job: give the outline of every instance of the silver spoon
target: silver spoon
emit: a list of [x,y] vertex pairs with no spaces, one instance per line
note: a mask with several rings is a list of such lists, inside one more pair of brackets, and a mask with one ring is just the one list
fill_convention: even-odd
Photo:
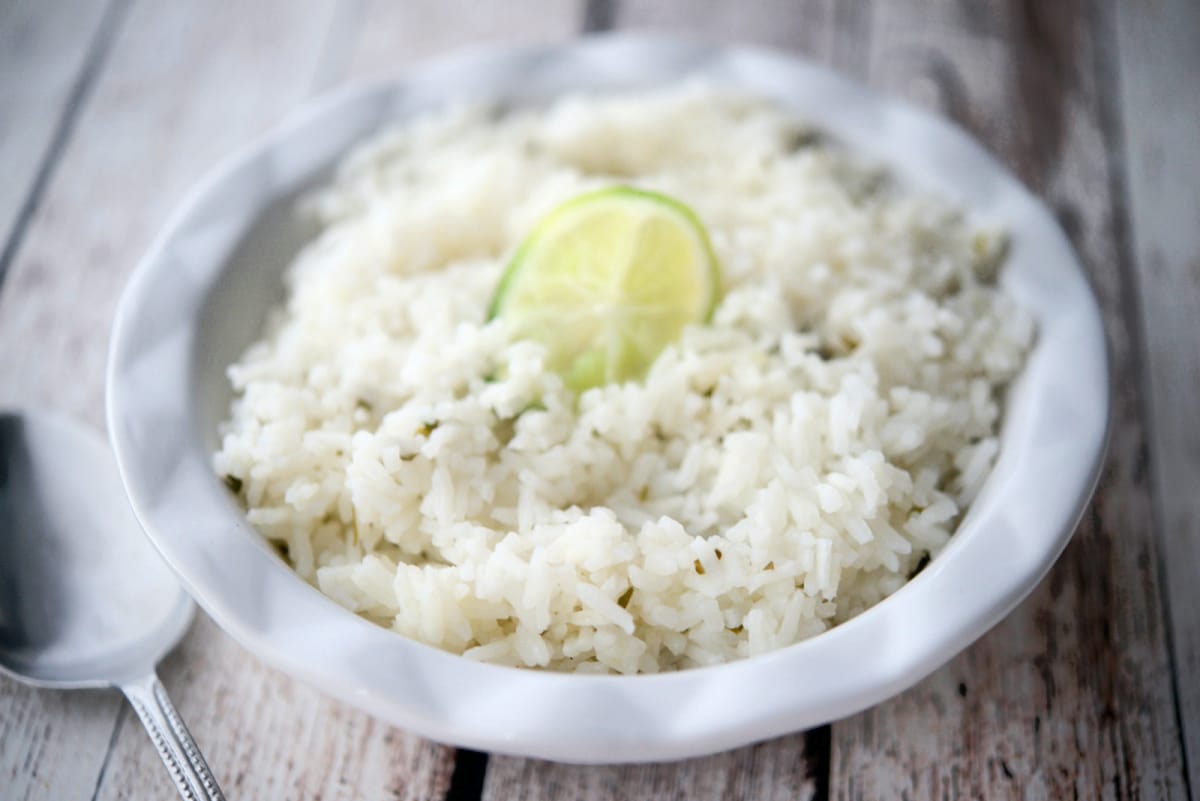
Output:
[[192,621],[193,603],[144,536],[126,501],[113,458],[102,438],[77,424],[58,417],[0,413],[0,671],[34,686],[61,689],[119,687],[133,706],[183,798],[198,801],[223,801],[223,795],[195,743],[155,674],[155,664],[177,644]]

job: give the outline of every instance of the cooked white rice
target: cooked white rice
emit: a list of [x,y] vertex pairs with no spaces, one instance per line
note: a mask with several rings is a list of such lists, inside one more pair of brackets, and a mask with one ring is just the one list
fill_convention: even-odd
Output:
[[[997,456],[1001,389],[1019,370],[1034,333],[1031,318],[995,285],[1003,237],[982,231],[946,204],[899,189],[765,102],[695,86],[652,93],[564,99],[548,108],[497,115],[485,109],[455,109],[406,125],[351,153],[334,182],[305,205],[324,227],[288,272],[288,301],[229,374],[236,394],[214,467],[243,498],[251,522],[282,550],[297,572],[343,606],[402,634],[479,661],[559,670],[634,673],[707,665],[762,653],[818,634],[887,597],[945,545]],[[545,212],[573,194],[614,183],[630,183],[681,198],[706,222],[723,269],[725,292],[711,324],[695,326],[659,357],[645,380],[572,394],[542,365],[543,349],[484,319],[507,255]]]

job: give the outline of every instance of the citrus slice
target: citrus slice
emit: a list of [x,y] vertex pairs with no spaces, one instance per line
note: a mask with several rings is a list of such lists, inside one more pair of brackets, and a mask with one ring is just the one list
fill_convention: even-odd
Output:
[[702,222],[684,203],[658,193],[621,186],[586,193],[565,202],[544,217],[518,249],[506,269],[490,306],[489,319],[501,316],[511,325],[514,335],[539,341],[548,348],[547,366],[560,374],[567,386],[578,392],[605,383],[639,379],[667,345],[678,340],[685,326],[709,320],[720,293],[720,269]]

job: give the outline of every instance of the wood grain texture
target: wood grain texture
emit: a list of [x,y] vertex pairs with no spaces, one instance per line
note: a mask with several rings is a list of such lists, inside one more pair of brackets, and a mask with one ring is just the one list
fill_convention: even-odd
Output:
[[368,0],[363,5],[359,30],[349,49],[345,71],[346,77],[368,79],[398,73],[404,68],[459,48],[506,44],[522,44],[565,39],[576,33],[581,25],[583,9],[581,0],[511,0],[501,3],[472,0],[408,0],[400,4],[383,0]]
[[659,801],[808,801],[821,798],[817,792],[824,778],[813,770],[813,754],[806,751],[806,736],[800,734],[707,757],[665,764],[600,766],[565,765],[534,760],[493,757],[490,762],[483,793],[484,800],[522,799],[526,801],[573,801],[653,799]]
[[1046,581],[1016,612],[973,647],[913,690],[833,727],[831,798],[990,798],[1183,799],[1185,795],[1155,551],[1140,373],[1140,322],[1132,295],[1111,50],[1113,3],[905,2],[879,3],[873,37],[872,81],[881,87],[918,100],[957,119],[1008,162],[1051,205],[1089,268],[1108,326],[1116,391],[1110,453],[1097,496],[1067,551]]
[[799,53],[815,61],[828,64],[853,74],[861,74],[866,64],[872,3],[858,0],[761,0],[754,2],[732,3],[721,0],[618,0],[616,24],[619,29],[652,31],[709,41],[761,45]]
[[61,799],[90,798],[106,760],[115,724],[124,701],[116,692],[86,691],[63,692],[44,690],[36,691],[0,676],[0,799],[7,801],[57,801]]
[[34,188],[45,171],[47,159],[52,159],[56,140],[73,97],[82,97],[86,76],[82,74],[90,55],[105,44],[97,41],[108,4],[108,0],[81,0],[76,3],[46,3],[39,0],[15,0],[0,4],[0,164],[4,169],[4,179],[0,183],[0,255],[0,274],[11,252],[10,239]]
[[0,305],[0,404],[47,404],[102,427],[103,423],[103,381],[109,329],[121,287],[166,217],[203,172],[285,114],[306,95],[333,0],[312,0],[305,6],[276,0],[216,11],[207,3],[192,1],[172,4],[138,3],[132,7],[114,41],[113,52],[80,117],[10,269]]
[[1146,355],[1143,374],[1150,388],[1154,479],[1160,532],[1160,556],[1171,623],[1175,685],[1193,798],[1200,792],[1200,608],[1200,586],[1194,578],[1200,563],[1200,432],[1196,407],[1200,394],[1200,92],[1194,86],[1200,71],[1200,4],[1189,0],[1164,0],[1152,3],[1119,3],[1117,23],[1121,92],[1130,213]]

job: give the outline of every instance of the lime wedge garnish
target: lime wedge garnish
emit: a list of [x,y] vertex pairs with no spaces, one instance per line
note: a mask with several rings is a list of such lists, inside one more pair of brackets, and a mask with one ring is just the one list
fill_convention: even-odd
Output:
[[720,291],[719,266],[702,223],[686,205],[666,195],[627,187],[613,187],[580,195],[554,208],[522,243],[506,269],[490,307],[489,318],[504,317],[516,336],[540,341],[548,350],[547,366],[560,374],[567,386],[578,392],[605,383],[639,379],[666,346],[678,340],[685,325],[709,320]]

